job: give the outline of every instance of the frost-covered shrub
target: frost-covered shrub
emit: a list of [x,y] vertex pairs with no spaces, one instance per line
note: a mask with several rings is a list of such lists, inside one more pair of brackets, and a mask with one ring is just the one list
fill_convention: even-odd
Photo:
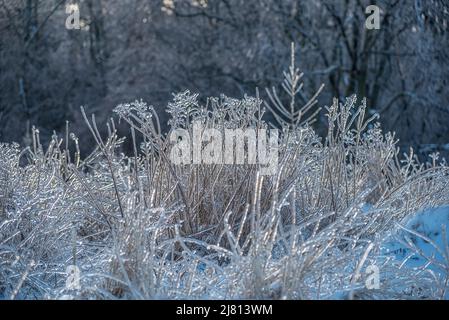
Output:
[[47,287],[46,282],[57,283],[64,279],[61,275],[64,271],[65,263],[72,252],[68,249],[71,243],[70,232],[77,210],[74,201],[76,197],[72,192],[65,187],[61,166],[64,161],[54,147],[53,141],[45,155],[41,147],[36,147],[34,151],[24,150],[22,157],[27,156],[29,163],[25,166],[19,166],[20,157],[18,147],[14,145],[2,145],[0,166],[1,176],[1,203],[0,248],[1,262],[0,266],[1,286],[1,294],[7,297],[15,297],[26,278],[27,284],[33,284],[27,287],[27,297],[40,296],[44,293],[49,293],[50,287]]
[[[270,103],[249,95],[240,100],[226,97],[210,98],[203,104],[189,90],[176,95],[168,105],[170,132],[163,134],[155,109],[140,101],[120,105],[115,110],[116,114],[130,125],[133,154],[127,155],[120,152],[124,138],[118,137],[113,118],[108,124],[108,136],[101,136],[94,117],[82,111],[87,127],[99,146],[88,156],[81,159],[76,137],[67,131],[63,139],[55,135],[46,150],[41,146],[37,129],[33,133],[33,146],[21,151],[17,145],[0,145],[0,295],[6,298],[181,298],[249,298],[292,299],[360,298],[440,298],[448,283],[444,273],[432,270],[434,276],[406,264],[384,249],[386,243],[399,234],[402,225],[422,209],[444,205],[449,202],[447,165],[434,154],[431,163],[420,163],[412,152],[400,157],[393,133],[383,134],[375,116],[367,117],[365,101],[352,96],[342,103],[336,100],[326,110],[329,132],[322,138],[312,128],[316,96],[299,109],[295,99],[300,88],[298,71],[291,67],[283,86],[291,99],[290,106],[284,107],[275,90],[269,92]],[[220,130],[242,128],[280,128],[278,165],[273,175],[262,175],[259,164],[174,164],[170,159],[170,133],[179,128],[192,133],[194,123]],[[381,287],[376,290],[366,289],[362,275],[368,265],[376,265],[381,271]],[[80,269],[80,287],[67,287],[65,271],[71,264]],[[265,110],[272,112],[274,123],[263,120]]]

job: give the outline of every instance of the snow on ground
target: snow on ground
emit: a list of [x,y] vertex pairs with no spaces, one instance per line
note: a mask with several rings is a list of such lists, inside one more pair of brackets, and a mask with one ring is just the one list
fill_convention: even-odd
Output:
[[447,246],[449,242],[449,232],[445,232],[445,230],[449,231],[449,206],[423,210],[407,220],[403,222],[404,229],[399,228],[397,236],[394,240],[387,241],[383,248],[386,254],[394,254],[397,259],[402,261],[407,259],[406,266],[411,267],[422,267],[432,259],[437,263],[432,263],[427,267],[440,274],[448,271],[443,269],[443,265],[447,266],[449,262],[449,254]]

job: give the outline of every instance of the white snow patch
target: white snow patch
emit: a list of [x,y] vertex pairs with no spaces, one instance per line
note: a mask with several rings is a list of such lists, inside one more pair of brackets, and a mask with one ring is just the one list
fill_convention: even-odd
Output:
[[[394,254],[398,260],[403,260],[409,257],[406,263],[407,267],[420,267],[425,265],[430,260],[427,258],[433,258],[437,261],[446,266],[449,261],[449,252],[446,252],[446,246],[449,242],[449,206],[428,209],[420,212],[407,220],[402,224],[405,228],[415,232],[431,240],[431,242],[405,230],[399,229],[397,234],[394,238],[386,242],[383,248],[385,253],[388,255]],[[447,272],[447,270],[442,270],[441,266],[431,263],[428,268],[439,273]],[[408,238],[418,250],[417,252],[411,248],[407,243]],[[444,228],[447,231],[444,238]]]

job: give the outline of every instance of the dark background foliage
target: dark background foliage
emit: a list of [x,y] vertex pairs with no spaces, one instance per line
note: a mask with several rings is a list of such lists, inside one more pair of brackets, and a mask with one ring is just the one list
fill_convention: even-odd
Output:
[[[287,69],[290,61],[290,42],[296,43],[296,62],[304,74],[303,98],[307,99],[323,82],[326,86],[320,97],[319,105],[330,105],[333,97],[344,98],[354,93],[367,97],[370,111],[380,113],[383,127],[396,132],[402,146],[412,146],[421,151],[443,150],[449,139],[449,94],[447,90],[449,74],[449,4],[447,0],[333,0],[148,0],[0,0],[0,140],[28,144],[32,125],[38,127],[44,141],[54,132],[64,132],[67,119],[70,123],[70,130],[79,135],[84,152],[92,149],[93,142],[80,116],[79,107],[84,106],[89,113],[96,113],[99,120],[103,122],[112,115],[111,110],[119,103],[142,99],[155,107],[165,120],[164,111],[172,93],[188,89],[205,97],[223,94],[240,98],[246,93],[254,95],[255,89],[276,86],[279,91],[283,71]],[[76,2],[80,7],[82,29],[78,30],[65,29],[66,18],[65,5]],[[366,17],[365,8],[376,3],[381,9],[381,30],[367,30],[364,26]],[[316,126],[320,129],[325,125],[325,112],[321,112]],[[267,98],[260,89],[262,98]]]

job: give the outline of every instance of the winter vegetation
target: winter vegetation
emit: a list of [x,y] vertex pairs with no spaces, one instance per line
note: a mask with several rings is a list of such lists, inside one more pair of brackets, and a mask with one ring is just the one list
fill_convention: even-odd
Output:
[[[429,162],[420,163],[413,151],[400,156],[394,134],[381,132],[376,114],[368,118],[366,102],[353,96],[343,101],[336,99],[325,110],[328,121],[326,136],[320,137],[311,126],[317,113],[316,96],[300,107],[296,99],[302,86],[293,55],[292,66],[284,75],[283,92],[290,97],[290,104],[284,105],[275,90],[270,93],[271,101],[264,102],[257,96],[234,99],[224,96],[208,98],[205,104],[200,103],[197,95],[186,91],[176,95],[168,105],[170,131],[163,133],[155,109],[141,101],[118,105],[114,110],[116,115],[107,124],[107,135],[100,134],[95,116],[81,110],[87,128],[97,143],[95,150],[85,158],[80,156],[78,139],[68,126],[64,136],[54,135],[45,149],[38,130],[33,127],[31,147],[6,143],[0,145],[0,294],[5,299],[298,299],[443,299],[448,297],[449,257],[447,226],[449,214],[449,167],[433,153]],[[170,159],[170,132],[180,128],[191,132],[194,121],[215,129],[279,127],[283,129],[279,139],[279,162],[274,175],[261,175],[259,164],[190,164],[174,165]],[[118,136],[116,126],[117,119],[128,124],[134,152],[127,157],[120,149],[126,138]],[[79,283],[73,287],[70,282],[70,268],[79,268]],[[263,120],[265,109],[275,114],[276,124]]]
[[[288,69],[291,42],[296,43],[298,65],[304,73],[304,87],[297,99],[304,104],[324,83],[326,88],[318,98],[321,106],[328,105],[334,97],[342,101],[353,94],[367,98],[367,113],[380,113],[382,130],[396,132],[403,153],[411,146],[419,156],[436,151],[447,157],[449,140],[449,96],[447,92],[449,73],[449,1],[442,0],[177,0],[0,0],[0,141],[31,145],[32,125],[38,127],[43,141],[50,141],[54,130],[63,135],[66,119],[72,123],[72,130],[79,137],[81,153],[90,153],[96,143],[85,127],[79,112],[79,105],[96,114],[101,134],[107,134],[104,124],[110,117],[115,105],[141,98],[154,106],[160,117],[163,130],[168,119],[164,109],[173,92],[191,91],[201,93],[200,99],[221,94],[241,98],[245,93],[255,96],[255,88],[274,88],[281,92],[282,70]],[[379,30],[365,29],[366,8],[374,3],[381,9]],[[71,4],[79,8],[80,29],[66,29],[65,23],[68,16],[64,6]],[[318,115],[314,128],[321,136],[326,134],[327,119],[323,111]],[[129,134],[128,127],[117,125],[121,137]],[[262,90],[261,99],[270,100]],[[132,146],[126,145],[127,151],[132,152]]]
[[[449,165],[445,160],[449,154],[449,106],[448,3],[442,0],[375,1],[382,10],[380,30],[364,28],[366,0],[280,0],[106,0],[0,0],[0,299],[319,299],[449,299]],[[257,144],[265,140],[262,130],[277,130],[276,161],[267,163],[275,169],[267,172],[248,135],[241,146],[244,154],[239,160],[220,144],[219,162],[191,161],[197,147],[203,151],[215,141],[205,130],[221,134],[234,130],[253,130]],[[74,30],[64,27],[66,5],[79,9],[81,26]],[[190,146],[188,161],[176,162],[173,158],[181,144]],[[179,135],[180,131],[193,138],[200,124],[199,146]]]

